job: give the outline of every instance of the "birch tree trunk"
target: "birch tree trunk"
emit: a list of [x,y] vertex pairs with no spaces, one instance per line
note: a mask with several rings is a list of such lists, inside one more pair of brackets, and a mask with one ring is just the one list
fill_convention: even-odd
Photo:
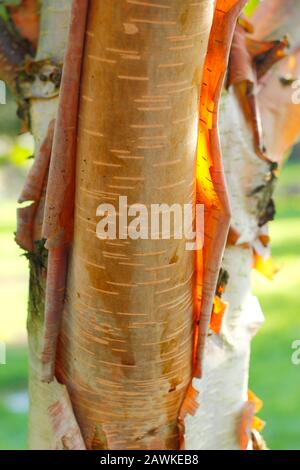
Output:
[[95,237],[98,205],[111,201],[117,208],[119,196],[126,197],[129,205],[142,204],[150,208],[150,204],[192,203],[194,192],[195,149],[197,144],[197,114],[198,94],[211,21],[213,2],[205,1],[195,4],[180,0],[154,5],[141,2],[116,3],[109,0],[90,3],[80,97],[77,156],[77,167],[74,238],[67,283],[67,295],[57,357],[57,377],[67,386],[80,427],[89,447],[99,449],[176,449],[180,445],[177,420],[180,406],[190,379],[192,362],[194,254],[185,250],[185,240],[128,240],[102,241]]
[[[42,0],[41,4],[39,41],[36,55],[18,86],[36,142],[36,163],[19,201],[34,201],[30,206],[20,209],[17,239],[28,253],[31,268],[28,326],[30,357],[30,404],[29,445],[31,449],[237,449],[247,445],[252,418],[247,429],[240,429],[248,400],[247,390],[250,341],[263,319],[258,304],[251,295],[250,276],[254,248],[259,237],[257,205],[261,196],[248,197],[249,190],[255,190],[270,172],[270,164],[257,157],[252,135],[233,86],[223,93],[219,120],[218,106],[236,22],[245,0],[166,0],[162,1],[114,0]],[[130,240],[117,235],[116,240],[101,240],[96,236],[99,204],[110,203],[117,207],[119,196],[127,197],[125,205],[142,204],[149,209],[152,204],[205,204],[206,227],[204,247],[196,253],[185,249],[186,239]],[[221,331],[216,331],[213,325],[215,296],[223,253],[222,269],[229,277],[223,298],[230,304]],[[79,32],[84,27],[85,33],[79,96],[79,112],[75,111],[81,55]],[[235,243],[224,250],[229,224],[229,201],[232,213],[231,226],[238,235]],[[271,77],[259,97],[261,103],[266,103]],[[299,137],[295,130],[282,146],[287,148]],[[70,208],[75,185],[74,229]],[[76,179],[72,180],[71,162],[76,160]],[[222,164],[218,135],[219,121],[223,158]],[[64,291],[64,267],[67,259],[66,287]],[[84,7],[88,2],[88,15],[85,23]],[[60,72],[65,57],[60,93]],[[296,4],[290,1],[287,11]],[[35,171],[39,170],[38,185]]]
[[[127,195],[130,203],[187,203],[193,200],[194,186],[195,149],[197,142],[197,109],[202,70],[213,12],[213,2],[204,0],[195,4],[178,1],[156,6],[139,2],[127,2],[120,6],[110,1],[90,2],[81,93],[78,137],[75,233],[69,267],[67,296],[57,356],[56,376],[68,391],[55,380],[48,385],[40,381],[46,260],[41,241],[36,243],[37,253],[31,255],[31,299],[28,325],[30,350],[30,449],[74,448],[74,433],[80,448],[179,448],[179,435],[177,421],[180,405],[191,376],[192,356],[194,253],[184,251],[184,241],[154,241],[151,245],[140,242],[131,247],[121,242],[113,247],[96,239],[88,241],[90,227],[95,227],[97,205],[119,195]],[[52,58],[61,61],[67,35],[70,2],[49,7],[48,2],[43,2],[40,40],[36,59]],[[37,150],[45,137],[49,123],[56,115],[58,102],[54,97],[49,100],[31,100],[32,129],[37,141]],[[47,36],[53,29],[53,22],[61,25],[61,31],[52,43]],[[79,443],[72,406],[86,444]],[[58,422],[53,422],[53,408],[59,413]],[[67,418],[71,421],[63,430],[62,421]],[[42,197],[39,208],[42,218],[44,202]],[[41,234],[38,222],[36,241]],[[67,392],[71,398],[71,408]]]
[[[41,229],[45,199],[45,186],[39,202],[34,230],[34,248],[28,254],[30,269],[29,307],[27,322],[29,351],[29,392],[30,402],[29,425],[29,449],[47,449],[57,447],[53,435],[53,428],[48,411],[48,408],[66,393],[64,387],[55,382],[49,385],[41,382],[40,377],[40,363],[43,335],[45,288],[47,269],[47,251],[43,248],[44,243],[41,236]],[[41,67],[48,62],[62,66],[69,27],[71,2],[67,0],[44,0],[41,4],[41,12],[39,40],[35,61],[41,63]],[[29,97],[29,110],[31,125],[31,130],[35,139],[36,154],[37,154],[46,136],[49,124],[56,116],[57,111],[59,90],[52,89],[50,84],[50,91],[36,78],[38,84],[36,93]]]

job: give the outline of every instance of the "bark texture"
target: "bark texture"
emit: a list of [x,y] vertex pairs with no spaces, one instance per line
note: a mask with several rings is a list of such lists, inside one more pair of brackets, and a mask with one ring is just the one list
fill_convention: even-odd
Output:
[[[54,431],[55,427],[48,409],[59,403],[63,403],[59,410],[61,412],[72,409],[68,400],[66,389],[55,381],[51,384],[45,384],[41,382],[41,356],[43,337],[45,289],[47,270],[47,255],[41,235],[45,198],[45,185],[39,201],[35,219],[33,236],[35,249],[28,254],[30,269],[29,309],[27,322],[29,349],[29,391],[30,401],[29,424],[29,448],[33,450],[62,448],[63,444]],[[41,5],[40,38],[35,59],[37,62],[46,61],[62,64],[68,32],[70,15],[70,1],[44,0]],[[29,98],[29,110],[31,121],[31,129],[35,138],[36,152],[38,153],[45,139],[50,122],[55,119],[58,105],[58,91],[49,97],[44,95],[39,98],[35,96]],[[74,426],[74,421],[70,420],[70,427]]]
[[68,275],[67,296],[57,358],[57,375],[69,390],[76,415],[89,449],[176,449],[179,445],[178,417],[179,409],[192,373],[193,328],[193,305],[195,264],[194,253],[185,250],[185,240],[129,240],[103,241],[96,238],[97,208],[103,202],[118,203],[118,196],[126,196],[129,204],[141,203],[150,208],[150,204],[193,203],[195,196],[195,153],[197,142],[197,109],[202,70],[212,18],[213,2],[205,0],[195,3],[179,0],[160,3],[129,1],[121,3],[106,0],[90,2],[79,112],[74,240]]
[[[235,90],[231,85],[228,91],[224,91],[221,102],[219,125],[224,168],[226,178],[232,216],[230,233],[221,268],[228,273],[228,282],[222,298],[229,306],[222,323],[221,333],[217,335],[211,330],[206,343],[202,379],[194,381],[194,387],[199,393],[198,400],[200,405],[193,417],[189,416],[186,421],[186,441],[192,449],[234,449],[257,448],[257,439],[251,440],[251,429],[262,426],[262,422],[254,417],[255,405],[250,409],[251,402],[248,392],[248,383],[250,352],[250,342],[264,320],[258,300],[251,294],[251,268],[256,265],[270,279],[275,272],[269,258],[270,252],[267,226],[268,212],[276,178],[272,172],[272,164],[259,158],[254,143],[253,134]],[[292,31],[292,49],[287,58],[281,60],[268,74],[263,77],[255,91],[263,126],[263,133],[266,155],[272,161],[281,165],[286,153],[299,138],[299,106],[292,103],[293,89],[291,85],[299,73],[299,60],[298,47],[300,38],[294,27],[297,22],[294,17],[299,15],[299,1],[275,2],[266,0],[259,7],[253,19],[254,37],[259,40],[280,39],[285,35]],[[259,257],[259,263],[253,263]]]
[[[31,271],[28,325],[30,357],[30,449],[234,449],[250,447],[249,440],[257,401],[247,391],[250,341],[264,318],[257,302],[251,295],[250,275],[254,251],[263,265],[268,243],[266,222],[272,213],[271,198],[276,167],[269,160],[281,163],[283,154],[299,137],[299,127],[290,127],[288,118],[297,120],[300,109],[290,102],[292,90],[287,85],[299,70],[299,39],[295,19],[299,12],[299,1],[277,2],[271,26],[264,10],[275,0],[265,0],[255,17],[258,26],[255,39],[271,39],[292,30],[292,49],[290,56],[278,64],[273,75],[258,76],[253,80],[255,93],[249,107],[260,105],[268,159],[253,132],[258,130],[258,121],[250,128],[240,98],[243,87],[237,89],[234,82],[223,95],[218,119],[219,103],[234,27],[245,0],[166,0],[162,1],[118,0],[90,0],[86,30],[81,83],[78,95],[82,41],[77,42],[76,31],[83,27],[84,15],[70,16],[71,4],[83,7],[83,0],[42,0],[41,5],[40,36],[35,59],[26,65],[25,78],[18,83],[29,112],[31,129],[35,137],[38,156],[19,201],[34,201],[28,209],[19,211],[20,239],[28,253]],[[206,216],[205,245],[197,254],[186,250],[186,240],[130,240],[118,235],[115,241],[96,238],[98,205],[111,202],[117,208],[120,196],[127,196],[127,204],[171,204],[204,203]],[[28,28],[16,9],[13,19],[32,44],[36,43],[36,1],[24,1],[21,5],[33,13],[34,28]],[[280,95],[285,112],[279,115],[273,105],[274,92]],[[59,98],[60,73],[71,23],[65,69]],[[224,286],[217,283],[223,251],[222,271],[228,282],[223,296]],[[231,233],[224,253],[229,222],[229,203],[232,212]],[[75,134],[77,128],[76,177],[74,182]],[[73,239],[73,190],[76,185]],[[218,133],[219,120],[223,158],[222,164]],[[50,153],[50,184],[46,187]],[[50,150],[55,118],[54,147]],[[0,62],[8,57],[0,51]],[[48,259],[43,237],[47,238]],[[15,82],[15,67],[10,79]],[[64,278],[67,269],[66,294]],[[122,222],[118,213],[117,226]]]

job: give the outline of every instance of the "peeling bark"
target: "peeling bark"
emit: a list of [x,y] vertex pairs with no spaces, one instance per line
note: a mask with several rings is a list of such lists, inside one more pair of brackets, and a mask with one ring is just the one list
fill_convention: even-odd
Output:
[[[228,91],[223,93],[219,121],[222,153],[232,216],[230,234],[221,267],[228,272],[229,278],[222,297],[230,306],[224,317],[220,335],[210,332],[207,339],[202,378],[198,380],[194,379],[194,387],[199,393],[198,400],[201,404],[194,415],[186,417],[186,443],[189,449],[262,449],[266,447],[257,430],[252,428],[262,426],[261,421],[253,416],[256,407],[249,403],[248,390],[248,382],[250,347],[251,340],[263,321],[263,316],[257,300],[251,296],[250,274],[253,263],[253,253],[259,262],[254,265],[270,278],[274,273],[274,267],[269,258],[269,240],[265,224],[262,228],[263,212],[271,209],[269,205],[275,182],[274,173],[275,166],[258,158],[253,142],[253,132],[247,123],[245,115],[232,85]],[[262,78],[257,98],[257,105],[260,111],[267,156],[274,163],[281,164],[285,152],[299,139],[299,127],[290,125],[299,114],[299,106],[292,105],[290,88],[287,83],[285,91],[280,77],[291,77],[290,72],[297,73],[299,64],[294,48],[289,57],[279,62],[269,74]],[[267,33],[265,37],[260,34],[266,29],[262,26],[259,35],[254,34],[259,40],[276,39],[287,34],[290,22],[297,24],[294,17],[300,3],[292,2],[295,8],[287,11],[291,15],[289,21],[287,16],[273,11],[276,21],[276,28],[269,28],[267,24],[270,19],[265,13],[276,2],[265,0],[258,9],[253,22],[255,31],[255,17],[261,18],[265,23]],[[289,2],[281,2],[281,7],[285,8]],[[246,411],[251,407],[251,414]],[[276,110],[274,105],[276,95]]]
[[80,102],[78,137],[75,220],[75,230],[68,277],[66,302],[57,357],[57,376],[67,387],[84,436],[89,435],[91,428],[96,430],[91,448],[128,449],[176,449],[180,445],[177,420],[180,406],[191,376],[192,358],[194,253],[185,250],[185,240],[130,240],[102,241],[96,238],[96,209],[101,202],[118,201],[118,195],[128,196],[128,204],[175,203],[193,202],[195,195],[194,169],[197,134],[197,102],[212,13],[213,2],[205,0],[194,4],[181,0],[165,1],[161,8],[155,8],[146,2],[104,2],[90,1]]
[[9,29],[5,21],[0,17],[0,77],[15,93],[16,89],[16,80],[18,68],[24,61],[27,54],[28,56],[32,52],[27,43],[17,36],[12,33]]
[[228,233],[230,217],[229,207],[221,158],[218,130],[218,114],[219,100],[221,93],[228,62],[231,43],[237,18],[246,2],[234,0],[230,1],[218,0],[216,4],[215,13],[205,65],[200,103],[199,137],[197,155],[197,200],[205,205],[205,226],[203,260],[203,285],[199,323],[199,339],[196,354],[195,377],[201,376],[201,362],[203,358],[205,340],[212,310],[213,299],[217,284],[221,259]]
[[11,6],[7,8],[9,12],[12,20],[15,26],[18,30],[21,36],[26,39],[31,43],[34,48],[38,47],[37,46],[39,35],[39,0],[22,0],[19,6]]
[[292,50],[299,45],[299,17],[300,5],[298,0],[264,0],[255,11],[251,20],[255,25],[254,38],[261,39],[263,38],[269,40],[276,40],[286,35],[288,35]]
[[[222,256],[228,233],[230,216],[219,143],[218,128],[218,114],[219,100],[227,68],[231,43],[237,19],[245,2],[241,1],[217,1],[215,11],[204,68],[200,101],[199,132],[197,154],[197,201],[205,205],[205,228],[203,253],[198,253],[197,260],[197,277],[196,322],[194,336],[193,373],[191,382],[185,398],[182,404],[179,417],[183,435],[189,435],[190,430],[185,428],[191,423],[187,417],[188,413],[196,417],[199,397],[199,390],[193,386],[202,375],[202,367],[204,356],[206,338],[213,311],[213,302],[216,290]],[[189,450],[192,441],[188,440],[186,445]],[[181,443],[183,447],[184,438],[182,435]]]
[[48,409],[55,439],[55,450],[86,450],[86,447],[78,425],[74,417],[72,406],[66,387],[58,384],[54,382],[54,386],[59,390],[59,395],[56,400]]
[[75,168],[77,125],[78,102],[83,51],[88,1],[82,0],[73,0],[68,41],[64,64],[53,143],[47,188],[43,227],[42,234],[46,241],[46,247],[49,251],[46,293],[44,336],[44,344],[42,354],[42,380],[50,383],[54,377],[56,347],[64,304],[68,248],[73,235],[73,223],[75,180]]
[[[44,449],[52,449],[56,447],[56,438],[53,432],[53,426],[47,409],[57,401],[61,385],[56,382],[46,384],[41,382],[41,356],[43,336],[45,298],[47,267],[47,254],[41,234],[41,228],[43,220],[45,197],[45,188],[43,188],[35,217],[35,221],[33,230],[35,243],[33,251],[28,254],[30,265],[30,279],[28,319],[27,323],[29,342],[29,395],[30,401],[29,424],[29,448],[33,450]],[[68,32],[70,15],[70,0],[43,0],[41,7],[41,17],[40,36],[35,61],[51,60],[57,63],[62,63],[63,59]],[[45,140],[50,122],[55,119],[58,105],[58,95],[48,98],[35,98],[29,99],[29,108],[31,127],[32,132],[35,138],[37,153]]]
[[[220,125],[223,159],[222,163],[218,133],[219,102],[236,20],[246,0],[203,0],[189,4],[184,0],[165,0],[163,4],[134,1],[90,0],[86,26],[87,0],[71,1],[45,0],[41,3],[40,35],[35,60],[24,64],[26,74],[43,75],[43,79],[36,79],[33,87],[20,86],[27,104],[31,127],[36,139],[38,154],[19,200],[34,202],[19,210],[18,242],[28,253],[31,271],[28,325],[30,357],[30,449],[228,449],[265,448],[258,432],[264,423],[255,415],[261,404],[247,389],[250,341],[264,319],[257,300],[251,296],[250,274],[253,263],[271,277],[274,267],[268,263],[269,245],[266,222],[275,215],[271,197],[276,177],[276,163],[282,162],[282,154],[299,136],[299,129],[288,127],[287,112],[297,118],[300,112],[289,103],[291,90],[286,84],[299,69],[299,51],[292,36],[292,54],[278,64],[274,76],[265,73],[281,55],[286,42],[274,40],[274,33],[284,34],[289,22],[282,2],[275,2],[283,15],[280,23],[277,12],[265,38],[257,31],[250,39],[251,26],[242,20],[236,31],[231,73],[221,102]],[[204,203],[206,220],[204,248],[195,254],[185,249],[185,240],[101,240],[96,237],[97,207],[102,203],[117,202],[120,195],[127,196],[129,204]],[[26,37],[35,45],[36,29],[25,22],[20,12],[10,10],[15,22]],[[283,89],[281,101],[287,111],[280,118],[272,106],[272,93]],[[59,75],[47,89],[41,83],[53,70]],[[262,13],[271,0],[266,0],[254,17],[262,29]],[[69,34],[60,93],[58,89],[68,30]],[[232,213],[231,228],[221,270],[221,261],[228,233],[230,214],[229,205]],[[0,36],[0,61],[9,57]],[[261,125],[266,127],[267,153],[263,147]],[[294,1],[289,1],[289,14],[299,12]],[[48,171],[54,120],[56,120],[49,175]],[[278,140],[274,139],[279,123],[284,131]],[[23,0],[22,7],[34,6],[36,2]],[[8,70],[15,81],[15,64]],[[76,227],[73,236],[73,210]],[[214,20],[209,39],[214,7]]]

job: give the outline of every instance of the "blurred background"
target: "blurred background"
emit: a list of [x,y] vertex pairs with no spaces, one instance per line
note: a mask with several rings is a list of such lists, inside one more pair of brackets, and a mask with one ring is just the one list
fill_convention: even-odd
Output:
[[[266,318],[266,322],[253,342],[250,377],[250,387],[264,402],[264,408],[258,415],[268,423],[263,433],[270,449],[300,449],[300,366],[293,365],[291,361],[293,341],[300,340],[300,168],[300,145],[294,149],[291,157],[282,170],[275,197],[277,208],[276,221],[270,223],[274,262],[281,268],[274,281],[268,281],[256,272],[253,273],[254,294],[258,296]],[[20,123],[16,116],[16,107],[9,95],[7,105],[0,105],[0,283],[0,342],[6,343],[6,365],[0,365],[0,450],[26,449],[28,401],[27,390],[27,366],[26,321],[28,282],[28,264],[24,255],[14,241],[16,201],[24,181],[34,150],[33,140],[29,134],[20,136]],[[257,1],[253,0],[247,8],[250,14]]]

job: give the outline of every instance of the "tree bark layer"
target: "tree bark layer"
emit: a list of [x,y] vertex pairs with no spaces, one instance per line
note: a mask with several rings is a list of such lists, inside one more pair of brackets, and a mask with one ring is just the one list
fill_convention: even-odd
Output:
[[66,301],[57,359],[57,376],[68,388],[76,416],[89,448],[100,449],[175,449],[179,447],[178,412],[192,373],[193,321],[195,254],[185,249],[185,240],[100,240],[96,237],[97,207],[102,203],[111,203],[118,207],[118,196],[127,196],[128,204],[143,203],[149,210],[151,204],[195,203],[195,157],[197,141],[198,96],[212,15],[213,1],[187,2],[183,0],[152,2],[91,1],[87,29],[79,112],[74,240],[69,270]]

